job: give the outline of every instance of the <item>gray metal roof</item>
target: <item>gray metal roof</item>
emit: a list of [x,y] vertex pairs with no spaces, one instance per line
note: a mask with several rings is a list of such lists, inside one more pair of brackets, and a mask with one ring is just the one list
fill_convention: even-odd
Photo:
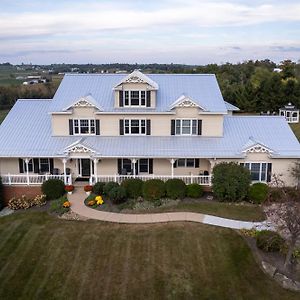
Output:
[[[223,98],[216,79],[215,75],[211,74],[146,74],[149,78],[158,84],[156,107],[155,111],[170,111],[170,105],[182,95],[186,95],[211,112],[215,112],[226,113],[227,111]],[[114,93],[113,88],[123,79],[128,75],[120,74],[66,74],[63,79],[53,99],[53,102],[50,108],[51,112],[61,111],[65,108],[71,105],[78,99],[87,95],[92,96],[104,111],[120,111],[114,108]],[[131,111],[131,108],[121,108],[122,111]],[[138,111],[148,111],[148,108],[142,108]]]
[[[112,137],[96,136],[84,137],[82,143],[95,151],[97,157],[162,157],[173,158],[180,157],[221,158],[243,157],[243,151],[250,139],[258,141],[272,150],[274,157],[295,157],[300,158],[300,145],[283,116],[224,116],[224,137],[205,137],[201,136],[189,137],[166,136],[162,137],[150,136],[116,136]],[[65,148],[79,140],[80,136],[51,137],[51,117],[48,113],[53,103],[49,100],[18,100],[0,127],[0,157],[48,157],[63,156]]]
[[240,109],[232,104],[228,102],[224,101],[225,103],[225,105],[228,111],[239,111]]

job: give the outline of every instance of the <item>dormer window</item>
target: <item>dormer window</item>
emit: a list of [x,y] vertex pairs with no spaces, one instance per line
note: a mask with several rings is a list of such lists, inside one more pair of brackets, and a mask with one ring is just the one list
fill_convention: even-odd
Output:
[[129,91],[123,91],[124,106],[126,107],[137,106],[146,106],[147,100],[146,102],[146,98],[149,99],[149,107],[150,105],[150,91],[149,93],[145,91],[141,90],[133,90]]

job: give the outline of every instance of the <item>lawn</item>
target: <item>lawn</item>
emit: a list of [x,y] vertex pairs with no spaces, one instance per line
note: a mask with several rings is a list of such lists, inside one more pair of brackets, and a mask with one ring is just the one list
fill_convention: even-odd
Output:
[[300,123],[296,123],[294,124],[290,124],[290,126],[292,129],[294,133],[298,139],[299,141],[300,139]]
[[284,290],[262,272],[254,260],[250,250],[242,238],[232,230],[205,225],[186,223],[143,225],[122,225],[90,221],[71,221],[61,220],[41,212],[27,212],[0,218],[0,299],[16,299],[163,299],[300,299],[298,294]]

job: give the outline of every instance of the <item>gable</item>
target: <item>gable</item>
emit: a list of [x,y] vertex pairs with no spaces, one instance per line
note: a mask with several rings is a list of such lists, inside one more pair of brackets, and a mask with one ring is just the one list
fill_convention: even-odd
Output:
[[86,95],[88,96],[81,97],[74,102],[70,105],[62,110],[64,111],[68,110],[71,108],[95,108],[101,111],[103,110],[101,106],[98,105],[96,101],[91,95]]
[[186,107],[184,108],[191,107],[195,107],[199,108],[204,111],[206,111],[206,109],[202,106],[201,106],[195,101],[189,97],[184,95],[181,95],[176,101],[171,104],[170,109],[170,110],[174,108],[179,108]]
[[86,145],[81,141],[84,139],[81,139],[79,140],[65,148],[63,152],[67,154],[76,153],[95,153],[95,150]]
[[249,140],[244,147],[242,152],[245,153],[264,153],[271,154],[274,152],[273,150],[262,143],[255,141],[254,138],[250,137]]

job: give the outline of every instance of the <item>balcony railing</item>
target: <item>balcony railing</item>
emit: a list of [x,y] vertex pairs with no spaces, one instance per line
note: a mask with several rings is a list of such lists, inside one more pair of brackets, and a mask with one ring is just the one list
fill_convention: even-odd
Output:
[[211,185],[211,175],[182,175],[184,176],[176,175],[173,176],[169,175],[156,175],[152,174],[154,175],[96,175],[98,176],[92,175],[90,178],[90,184],[92,185],[96,183],[97,182],[106,182],[113,181],[119,183],[126,179],[136,178],[140,179],[144,181],[151,179],[159,179],[165,181],[169,179],[176,178],[183,180],[186,184],[196,183],[200,185],[204,185],[209,186]]
[[299,122],[299,118],[297,117],[285,117],[287,121],[287,122],[292,123],[298,123]]
[[72,184],[72,179],[71,175],[51,175],[45,174],[41,175],[37,174],[28,174],[30,175],[24,174],[17,174],[19,175],[11,174],[4,174],[6,175],[1,175],[2,181],[3,184],[8,185],[40,185],[45,181],[49,179],[58,179],[63,181],[67,184]]

